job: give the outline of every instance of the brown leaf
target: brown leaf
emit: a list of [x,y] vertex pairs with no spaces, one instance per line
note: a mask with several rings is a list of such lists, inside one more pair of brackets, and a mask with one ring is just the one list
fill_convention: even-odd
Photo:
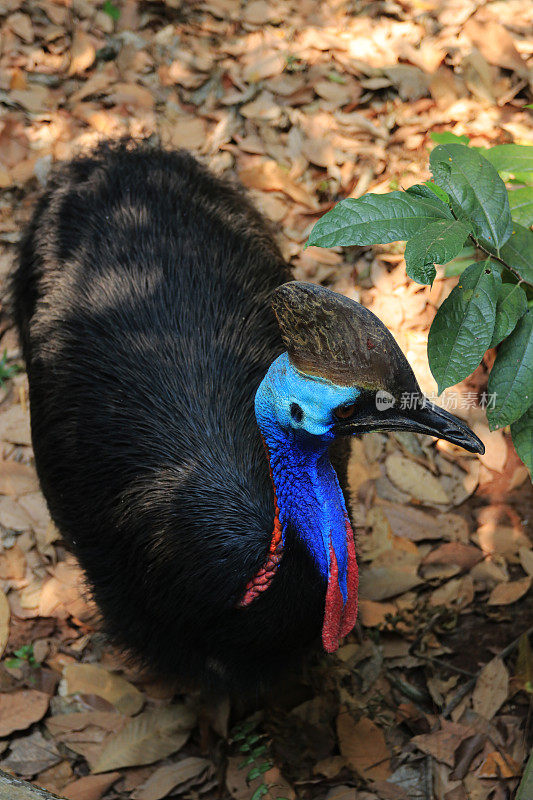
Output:
[[34,40],[34,31],[31,19],[29,15],[20,12],[16,12],[8,17],[7,22],[8,27],[27,44],[31,44]]
[[124,714],[131,715],[138,713],[144,702],[144,698],[141,692],[127,680],[95,664],[86,664],[75,663],[67,665],[64,674],[66,694],[77,694],[96,695],[104,699]]
[[91,775],[83,777],[69,784],[63,789],[62,794],[65,800],[99,800],[102,796],[122,775],[118,772],[112,772],[105,775]]
[[15,404],[5,411],[0,415],[0,439],[17,444],[32,446],[31,438],[30,423],[28,410],[24,410],[20,404]]
[[508,559],[519,552],[520,547],[529,547],[530,543],[526,535],[520,528],[494,524],[490,522],[484,524],[479,527],[474,537],[483,551],[490,554],[495,553],[503,556]]
[[494,65],[517,72],[521,76],[525,78],[528,74],[528,68],[515,46],[513,38],[504,26],[493,20],[480,18],[476,15],[467,21],[463,29],[466,34],[472,42],[481,52],[488,62]]
[[21,463],[13,461],[0,461],[0,495],[4,495],[17,496],[26,494],[30,492],[38,491],[39,487],[37,476],[34,470],[27,466]]
[[123,105],[130,106],[134,108],[145,109],[149,109],[153,108],[155,100],[153,94],[147,89],[136,83],[115,83],[109,95],[110,101],[117,105]]
[[435,505],[446,505],[450,502],[450,498],[444,490],[441,483],[429,470],[398,453],[393,453],[386,458],[386,468],[388,476],[394,485],[402,491],[424,504]]
[[360,577],[360,593],[362,597],[368,600],[379,601],[394,597],[408,591],[423,582],[416,573],[416,568],[411,565],[404,568],[399,568],[383,566],[373,566],[363,571]]
[[463,577],[453,579],[444,584],[433,592],[430,599],[431,606],[456,606],[460,608],[464,608],[470,604],[474,598],[474,585],[472,577],[468,574]]
[[135,790],[131,796],[132,800],[160,800],[165,797],[171,792],[179,788],[183,790],[203,780],[207,771],[213,768],[213,763],[204,758],[190,757],[174,763],[161,766],[149,777],[147,781]]
[[48,718],[45,722],[47,728],[51,734],[63,741],[73,732],[81,731],[88,727],[100,727],[106,730],[115,732],[121,729],[125,721],[123,716],[114,712],[100,712],[78,712],[55,715]]
[[514,581],[501,583],[494,587],[487,601],[488,605],[509,605],[517,601],[529,591],[532,583],[533,578],[530,576]]
[[363,717],[356,723],[347,711],[342,711],[337,718],[337,731],[340,751],[350,767],[365,779],[380,779],[385,780],[391,775],[390,760],[390,754],[382,730],[373,723],[369,718]]
[[186,743],[195,722],[194,714],[185,705],[174,705],[166,708],[145,712],[131,719],[123,729],[106,741],[104,748],[92,771],[98,773],[130,766],[135,766],[153,763],[178,751]]
[[280,8],[276,8],[276,4],[265,0],[253,0],[246,4],[242,12],[242,17],[245,22],[255,25],[263,25],[269,23],[273,23],[281,21],[283,15]]
[[524,570],[529,576],[533,576],[533,549],[526,547],[520,547],[519,552],[519,556],[521,565]]
[[35,780],[36,785],[46,790],[55,794],[61,795],[65,786],[73,779],[73,774],[72,769],[68,761],[63,761],[41,772]]
[[7,597],[4,592],[0,589],[0,656],[3,654],[9,637],[9,626],[11,611]]
[[508,778],[520,776],[522,771],[521,765],[512,758],[507,753],[503,754],[500,750],[489,753],[479,770],[480,777],[487,778],[501,778],[508,779]]
[[94,63],[96,52],[91,37],[78,27],[75,31],[72,42],[71,50],[70,54],[71,58],[68,75],[71,76],[83,73]]
[[6,693],[0,693],[0,737],[11,735],[12,731],[24,730],[34,723],[40,720],[47,712],[50,699],[49,695],[35,690],[23,690],[18,692]]
[[487,467],[498,472],[503,472],[507,459],[508,452],[507,443],[504,435],[501,430],[490,431],[489,426],[484,423],[476,423],[473,427],[474,432],[482,441],[485,446],[485,453],[479,456],[479,460]]
[[463,570],[469,570],[476,564],[483,559],[483,553],[476,547],[458,542],[449,542],[442,545],[435,550],[431,551],[423,560],[423,565],[436,564],[453,564],[458,566]]
[[417,735],[411,739],[411,743],[415,745],[418,749],[434,758],[438,761],[453,767],[455,762],[455,753],[464,738],[472,734],[468,728],[460,724],[451,722],[445,719],[441,719],[441,729],[433,733]]
[[11,744],[9,756],[1,764],[1,768],[11,770],[23,778],[30,778],[48,768],[60,762],[62,758],[53,741],[45,739],[40,731],[36,731],[30,735],[15,739]]
[[295,201],[306,205],[315,206],[315,203],[303,186],[298,184],[290,178],[288,171],[284,170],[273,160],[266,160],[252,166],[245,168],[239,171],[239,178],[246,187],[269,191],[282,191]]
[[386,624],[386,616],[395,616],[397,609],[393,603],[384,603],[376,602],[360,597],[358,609],[358,618],[365,627],[378,627]]
[[474,711],[486,719],[491,719],[496,713],[507,698],[509,686],[509,674],[507,669],[501,658],[497,657],[486,664],[479,676],[474,689],[472,701]]

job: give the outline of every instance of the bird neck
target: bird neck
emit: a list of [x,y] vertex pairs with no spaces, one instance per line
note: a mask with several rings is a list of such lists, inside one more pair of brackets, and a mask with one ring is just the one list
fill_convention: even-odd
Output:
[[[350,631],[356,622],[358,575],[352,529],[337,476],[331,464],[328,451],[330,439],[301,434],[278,424],[274,410],[261,394],[261,387],[256,400],[256,416],[266,448],[274,490],[275,506],[274,536],[281,534],[282,549],[289,531],[294,531],[306,546],[322,578],[327,585],[322,639],[325,650],[331,652],[337,649],[339,639]],[[266,570],[274,577],[270,567]]]

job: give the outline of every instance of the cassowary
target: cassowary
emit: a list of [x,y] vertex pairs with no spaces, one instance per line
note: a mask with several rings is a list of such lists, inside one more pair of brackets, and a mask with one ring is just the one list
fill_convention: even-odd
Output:
[[[445,438],[480,453],[483,445],[461,421],[425,402],[409,364],[385,326],[367,309],[323,287],[288,281],[291,275],[265,222],[240,189],[213,176],[189,154],[124,143],[106,146],[58,167],[38,205],[23,239],[11,286],[13,306],[29,379],[32,437],[38,474],[52,517],[82,565],[108,634],[120,645],[163,674],[234,689],[275,679],[320,637],[325,650],[332,653],[356,621],[358,574],[353,535],[341,487],[327,452],[335,438],[377,430],[415,431]],[[417,399],[415,406],[403,412],[397,400],[404,391]]]

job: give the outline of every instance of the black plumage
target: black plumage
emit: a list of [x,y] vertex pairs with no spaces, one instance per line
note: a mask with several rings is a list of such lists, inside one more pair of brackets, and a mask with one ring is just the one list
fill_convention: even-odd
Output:
[[[338,482],[328,462],[328,447],[333,438],[380,430],[408,430],[440,436],[478,453],[484,446],[463,423],[426,401],[403,354],[385,326],[367,309],[322,287],[293,281],[268,226],[239,188],[217,179],[188,154],[166,152],[145,144],[106,145],[57,169],[36,209],[21,244],[19,262],[11,281],[13,308],[28,370],[33,445],[39,479],[55,523],[80,560],[110,637],[141,661],[164,673],[215,688],[254,689],[280,677],[321,635],[324,648],[331,653],[356,622],[357,569],[351,528]],[[406,390],[417,402],[406,412],[398,401]],[[259,385],[258,408],[266,445],[262,441],[253,405]]]
[[272,534],[274,515],[272,483],[254,413],[254,395],[271,362],[284,349],[270,304],[272,290],[289,278],[288,269],[265,222],[238,188],[217,179],[188,154],[166,152],[144,145],[101,146],[96,152],[58,167],[38,205],[22,241],[19,263],[12,279],[13,307],[29,375],[32,433],[37,471],[52,517],[80,560],[110,636],[158,671],[215,686],[255,686],[276,677],[320,635],[326,588],[302,543],[288,532],[284,556],[272,587],[247,608],[236,607],[246,585],[264,562]]

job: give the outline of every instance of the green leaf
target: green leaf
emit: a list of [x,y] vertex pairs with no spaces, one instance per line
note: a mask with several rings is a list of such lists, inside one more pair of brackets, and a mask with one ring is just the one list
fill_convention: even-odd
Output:
[[268,794],[268,788],[266,784],[262,783],[254,792],[252,796],[251,795],[250,800],[259,800]]
[[436,183],[449,194],[454,212],[461,219],[469,219],[473,224],[476,237],[482,243],[496,248],[497,253],[512,233],[512,223],[507,192],[505,185],[493,166],[477,152],[461,144],[450,144],[437,146],[430,155],[430,164]]
[[500,252],[500,257],[510,266],[516,270],[516,271],[525,282],[533,286],[533,232],[515,222],[513,229],[513,233]]
[[432,283],[436,274],[434,264],[444,264],[456,256],[461,252],[464,243],[472,229],[470,225],[457,220],[439,220],[429,224],[408,240],[405,251],[406,269],[407,273],[412,279],[421,284]]
[[429,223],[437,219],[451,219],[452,215],[449,209],[432,194],[431,198],[418,197],[408,192],[395,191],[384,195],[367,194],[358,199],[348,198],[339,203],[316,223],[306,245],[314,245],[324,247],[376,244],[408,239]]
[[428,180],[428,181],[424,182],[424,186],[431,190],[443,203],[449,204],[450,199],[446,192],[445,192],[433,182]]
[[430,135],[431,139],[437,144],[441,144],[458,143],[468,145],[470,141],[469,137],[465,135],[457,135],[450,132],[444,131],[446,132],[432,132]]
[[513,443],[518,454],[521,459],[533,475],[533,405],[531,405],[522,417],[512,423],[510,427]]
[[489,149],[481,148],[474,148],[480,153],[499,171],[504,171],[512,173],[521,172],[533,172],[533,146],[527,145],[505,144],[507,145],[498,145]]
[[490,375],[488,385],[488,392],[495,395],[494,407],[487,407],[487,416],[491,429],[503,427],[519,419],[533,402],[533,311],[528,311],[519,321],[515,329],[501,345]]
[[533,186],[533,172],[515,172],[511,173],[504,171],[500,171],[500,175],[505,183],[520,184],[520,185]]
[[[449,197],[443,190],[431,181],[427,181],[423,184],[414,184],[406,190],[406,193],[421,198],[434,205],[438,212],[442,208],[442,204],[449,205]],[[448,213],[446,218],[451,218],[454,216]]]
[[439,394],[446,388],[457,383],[469,375],[479,364],[491,340],[494,328],[496,304],[501,278],[499,274],[488,261],[471,264],[463,273],[458,284],[438,310],[429,332],[428,343],[428,357],[431,370],[438,384]]
[[491,348],[496,346],[513,331],[518,321],[526,311],[527,307],[527,300],[524,290],[517,284],[503,284],[500,288],[497,301],[495,326],[490,344]]
[[102,7],[102,11],[110,17],[116,22],[120,18],[121,10],[109,0],[105,0]]
[[523,187],[509,192],[509,199],[512,217],[515,221],[528,228],[533,224],[533,187]]
[[465,246],[456,258],[453,259],[445,265],[445,269],[444,271],[445,277],[454,277],[462,274],[468,265],[469,266],[473,261],[477,251],[474,246]]

